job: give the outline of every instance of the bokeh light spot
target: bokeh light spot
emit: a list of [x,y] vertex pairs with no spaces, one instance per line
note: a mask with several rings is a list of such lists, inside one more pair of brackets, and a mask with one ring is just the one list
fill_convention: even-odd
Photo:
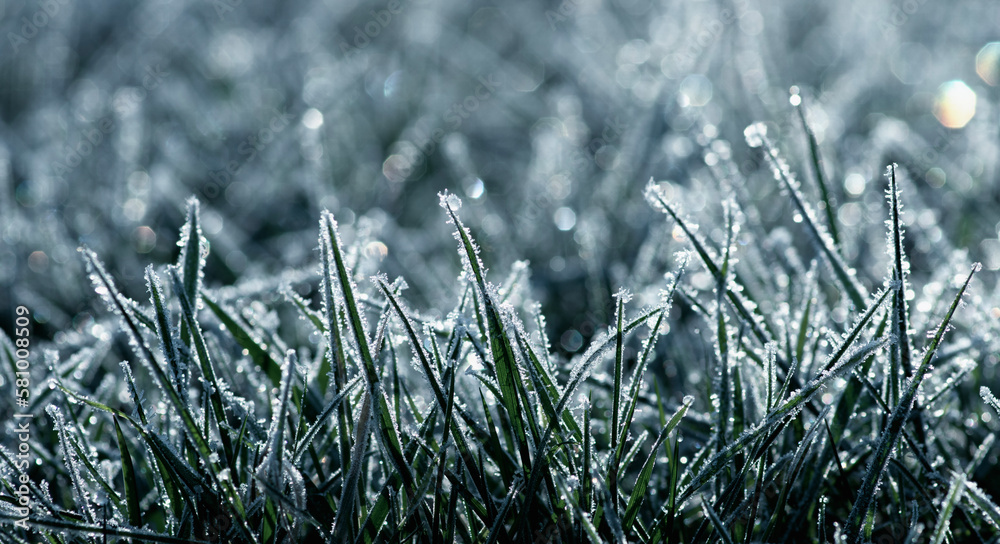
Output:
[[976,56],[976,72],[983,81],[992,86],[997,86],[1000,82],[1000,42],[990,42],[981,49]]
[[977,97],[975,92],[961,80],[951,80],[939,86],[935,99],[934,108],[934,115],[944,127],[956,129],[962,128],[971,120],[975,114]]
[[562,231],[570,231],[576,224],[576,215],[574,211],[567,207],[561,207],[555,211],[553,218],[558,229]]
[[302,123],[307,129],[318,129],[323,125],[324,119],[323,114],[318,110],[314,108],[310,108],[303,114]]
[[42,251],[38,250],[31,253],[28,258],[28,265],[31,270],[37,273],[43,272],[48,266],[49,260],[47,255]]
[[138,226],[133,232],[132,238],[134,247],[138,253],[148,253],[154,249],[156,244],[156,234],[149,226]]
[[866,184],[865,177],[858,173],[851,173],[844,179],[844,188],[851,196],[859,196],[864,192]]
[[710,80],[702,74],[693,74],[688,76],[681,82],[680,89],[681,96],[680,98],[682,106],[691,106],[700,107],[705,105],[712,99],[713,93],[713,86]]

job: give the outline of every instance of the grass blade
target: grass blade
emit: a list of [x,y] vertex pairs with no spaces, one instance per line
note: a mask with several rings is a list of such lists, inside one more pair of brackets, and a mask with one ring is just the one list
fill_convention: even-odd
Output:
[[966,487],[966,474],[963,472],[957,472],[954,476],[946,496],[940,509],[938,520],[933,532],[931,540],[932,544],[942,544],[949,535],[949,522],[952,514],[961,499]]
[[501,400],[508,414],[518,445],[521,462],[525,472],[530,471],[531,464],[526,432],[521,417],[520,399],[518,394],[516,382],[521,379],[511,340],[507,332],[496,301],[485,281],[485,273],[478,255],[478,248],[472,240],[468,231],[457,216],[454,208],[461,205],[454,195],[440,194],[441,205],[446,211],[449,217],[449,222],[455,225],[458,239],[460,243],[460,252],[464,252],[464,262],[470,272],[469,276],[476,284],[488,323],[490,344],[495,373],[501,392]]
[[848,542],[861,543],[862,519],[866,517],[877,487],[889,458],[908,418],[918,389],[932,362],[939,346],[960,303],[975,273],[982,268],[977,262],[973,267],[927,347],[920,365],[916,370],[898,404],[893,410],[886,427],[879,439],[875,452],[871,459],[856,501],[848,519],[845,532]]
[[767,136],[765,126],[761,123],[756,123],[747,128],[747,142],[752,147],[762,147],[766,158],[771,167],[773,173],[788,193],[803,219],[803,223],[823,254],[849,299],[856,308],[864,307],[864,300],[861,287],[853,271],[849,269],[842,259],[827,231],[816,219],[812,208],[806,203],[798,185],[784,160],[780,157],[776,148]]
[[204,292],[201,299],[205,304],[220,321],[233,338],[242,348],[247,350],[252,359],[265,373],[270,379],[273,386],[278,387],[281,377],[281,366],[279,362],[280,356],[273,354],[269,348],[262,345],[258,339],[263,336],[254,332],[252,327],[242,321],[236,312],[221,303],[214,300]]
[[[715,264],[714,259],[700,239],[678,212],[675,207],[671,205],[662,190],[651,179],[645,191],[645,196],[652,206],[672,218],[682,230],[705,266],[716,282],[721,281],[722,275],[721,269]],[[748,309],[739,292],[727,285],[726,296],[745,323],[749,324],[754,335],[762,344],[772,341],[772,333],[763,326],[761,317]]]
[[814,421],[796,450],[774,509],[774,513],[764,534],[763,541],[768,542],[775,527],[780,515],[784,513],[790,489],[795,482],[798,475],[802,469],[806,458],[806,454],[818,433],[819,428],[825,427],[826,418],[830,411],[831,406],[827,405]]
[[182,398],[186,397],[188,375],[186,364],[182,362],[174,339],[179,338],[173,327],[159,280],[152,267],[148,266],[145,272],[146,280],[155,314],[156,329],[160,343],[161,349],[170,369],[172,382],[178,393]]
[[617,514],[618,500],[618,477],[620,457],[620,452],[623,448],[624,444],[619,445],[620,434],[620,415],[624,339],[623,329],[624,321],[625,304],[631,299],[631,295],[622,289],[616,295],[616,304],[615,355],[613,375],[612,400],[612,413],[611,426],[609,427],[610,445],[613,454],[609,459],[609,465],[607,473],[607,482],[611,499],[611,505],[615,512],[608,512]]
[[801,95],[796,95],[798,103],[793,102],[806,135],[810,154],[810,158],[826,217],[826,225],[834,246],[840,246],[840,237],[835,216],[836,210],[836,204],[830,194],[827,184],[817,138],[805,118],[805,107]]
[[333,527],[333,536],[339,541],[347,541],[349,532],[352,528],[352,523],[348,518],[354,514],[355,498],[358,488],[358,482],[362,469],[362,459],[367,449],[367,443],[368,437],[371,432],[371,406],[372,402],[370,390],[366,390],[358,417],[358,421],[355,426],[356,432],[354,447],[350,464],[350,470],[345,478],[336,518]]
[[129,524],[133,527],[142,528],[142,514],[139,502],[139,495],[132,458],[128,448],[127,442],[124,437],[117,417],[113,417],[122,465],[122,474]]
[[[193,308],[197,308],[203,277],[203,270],[209,250],[209,245],[201,230],[198,199],[192,196],[187,201],[186,221],[180,232],[179,241],[181,248],[177,266],[181,271],[183,282],[183,291]],[[187,343],[189,338],[187,322],[182,320],[179,337],[181,341]]]
[[389,455],[393,467],[399,474],[407,490],[411,490],[414,483],[414,479],[410,467],[405,460],[397,432],[396,424],[392,419],[392,412],[385,397],[382,393],[380,378],[374,364],[362,316],[356,303],[354,283],[344,261],[339,234],[335,220],[330,212],[324,211],[321,218],[321,244],[325,258],[324,270],[330,269],[328,260],[331,256],[335,266],[334,275],[325,279],[329,284],[337,283],[340,288],[340,294],[357,350],[360,356],[368,388],[375,404],[374,413],[378,423],[376,429],[379,442]]
[[174,269],[170,268],[170,272],[174,287],[181,305],[182,315],[182,320],[190,334],[201,369],[202,375],[210,385],[209,397],[219,430],[222,444],[228,462],[231,468],[235,468],[233,464],[234,454],[222,398],[222,387],[216,375],[213,363],[199,325],[196,319],[195,307],[189,298],[186,290],[180,289],[181,285]]
[[661,431],[653,445],[649,455],[644,463],[630,495],[623,518],[622,527],[625,533],[629,534],[637,517],[639,509],[646,495],[646,491],[655,463],[656,456],[660,446],[669,435],[672,430],[677,426],[694,401],[694,397],[686,396],[681,405]]
[[711,522],[715,530],[720,536],[722,540],[725,544],[733,544],[733,540],[726,525],[719,517],[712,506],[703,497],[702,504],[702,509]]

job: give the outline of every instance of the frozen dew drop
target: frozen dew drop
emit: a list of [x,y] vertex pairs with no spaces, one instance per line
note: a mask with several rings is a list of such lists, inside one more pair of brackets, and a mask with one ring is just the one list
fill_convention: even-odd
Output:
[[761,122],[750,124],[744,131],[744,136],[748,145],[753,148],[756,148],[762,146],[767,133],[767,129],[765,124]]
[[460,209],[462,205],[462,201],[458,196],[453,193],[443,193],[439,195],[441,205],[449,208],[454,211]]

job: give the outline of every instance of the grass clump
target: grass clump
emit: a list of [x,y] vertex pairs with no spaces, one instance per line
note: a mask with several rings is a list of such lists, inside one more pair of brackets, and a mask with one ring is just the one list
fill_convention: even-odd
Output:
[[[145,269],[148,302],[131,300],[91,249],[81,249],[96,291],[108,307],[105,334],[78,335],[50,344],[29,409],[47,413],[53,427],[36,426],[30,446],[35,465],[18,464],[12,451],[0,450],[2,542],[25,542],[40,535],[55,543],[115,539],[171,543],[192,542],[725,542],[880,541],[884,534],[900,541],[995,541],[1000,509],[976,481],[994,457],[992,419],[967,400],[982,382],[974,363],[996,346],[987,329],[975,327],[986,302],[969,294],[979,267],[952,253],[953,262],[915,285],[903,235],[902,196],[895,164],[888,170],[887,259],[871,257],[852,268],[845,254],[849,238],[870,238],[870,227],[833,229],[834,213],[820,214],[761,124],[746,132],[751,149],[760,149],[802,232],[801,243],[760,217],[759,202],[733,186],[773,182],[765,176],[743,176],[726,160],[718,164],[712,194],[737,194],[691,217],[681,211],[689,192],[673,184],[649,182],[645,199],[666,217],[649,235],[655,281],[642,269],[612,299],[610,324],[577,356],[554,350],[524,264],[503,280],[486,269],[474,232],[463,224],[460,199],[441,194],[442,219],[453,227],[460,275],[430,308],[407,299],[407,282],[377,272],[359,229],[339,227],[333,212],[320,214],[316,272],[213,288],[203,279],[209,241],[200,228],[199,204],[190,200],[176,264]],[[27,530],[19,528],[15,481],[26,475],[32,505]],[[3,337],[3,372],[14,372],[14,344]],[[822,172],[814,136],[808,134],[815,173]],[[831,211],[830,191],[822,184],[818,206]],[[987,387],[984,402],[1000,409]]]

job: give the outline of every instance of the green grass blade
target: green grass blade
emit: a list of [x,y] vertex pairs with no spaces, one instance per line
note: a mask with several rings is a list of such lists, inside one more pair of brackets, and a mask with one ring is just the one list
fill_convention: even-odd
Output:
[[[209,245],[201,230],[198,199],[192,196],[187,201],[186,221],[180,233],[179,242],[181,249],[177,264],[183,278],[183,292],[191,302],[193,307],[197,308],[203,277],[203,270],[209,250]],[[186,321],[181,321],[180,340],[187,343],[189,338],[187,325]]]
[[96,482],[119,511],[124,513],[124,505],[120,496],[94,465],[84,451],[77,437],[67,432],[66,435],[66,444],[71,445],[76,454],[77,458],[87,470],[90,474],[94,482]]
[[412,350],[424,372],[426,378],[430,384],[432,391],[440,409],[444,410],[447,403],[438,377],[427,353],[417,333],[416,326],[409,316],[396,295],[392,291],[385,276],[381,275],[372,278],[373,282],[379,289],[390,305],[404,329],[410,341]]
[[[213,477],[222,470],[217,460],[213,460],[211,448],[192,414],[164,370],[160,366],[139,333],[138,322],[111,279],[104,270],[103,266],[91,250],[82,249],[96,287],[123,321],[134,351],[151,371],[171,404],[179,415],[190,438],[194,444],[198,455],[205,464],[210,467]],[[244,508],[230,480],[225,480],[221,482],[230,500],[226,504],[232,508],[239,525],[246,533],[246,527],[243,523]],[[151,285],[160,283],[153,270],[147,270],[147,280]]]
[[180,233],[181,252],[179,257],[178,266],[182,270],[183,290],[190,302],[196,306],[202,281],[202,272],[209,249],[208,243],[201,230],[199,211],[199,202],[194,196],[187,201],[187,217],[186,222]]
[[610,441],[610,446],[613,454],[609,459],[609,464],[606,478],[611,498],[611,507],[617,512],[618,480],[620,453],[624,444],[619,447],[620,431],[620,407],[622,395],[622,375],[624,340],[623,332],[625,305],[630,299],[631,295],[624,291],[619,291],[616,295],[616,305],[615,354],[613,374],[612,401],[612,415],[611,424],[608,430]]
[[500,536],[505,530],[505,520],[510,510],[513,506],[516,498],[524,486],[524,482],[523,478],[517,477],[510,487],[504,500],[501,504],[500,508],[493,525],[487,538],[484,544],[495,544]]
[[[896,177],[896,163],[891,163],[886,174],[889,180],[887,195],[890,207],[891,245],[893,260],[893,279],[894,285],[892,330],[897,339],[896,345],[892,351],[891,361],[896,368],[892,369],[891,389],[893,405],[898,404],[903,378],[910,378],[913,372],[911,360],[911,341],[909,336],[908,311],[906,297],[909,266],[903,247],[903,230],[900,216],[902,205],[899,198],[900,194]],[[917,440],[922,445],[926,443],[922,412],[918,403],[915,407],[914,418],[914,429]]]
[[996,532],[1000,532],[1000,507],[977,485],[973,481],[966,480],[965,484],[966,488],[963,498],[977,510],[983,514],[989,526]]
[[186,366],[180,359],[180,355],[174,340],[177,334],[173,327],[162,291],[162,287],[151,265],[146,268],[145,275],[155,314],[156,328],[161,349],[170,369],[173,386],[182,398],[186,397],[187,383],[187,375]]
[[702,498],[702,509],[710,521],[715,530],[720,536],[724,544],[733,544],[734,542],[728,528],[715,511],[706,499]]
[[[330,212],[324,210],[321,220],[321,243],[326,260],[331,256],[335,267],[334,276],[324,279],[331,284],[335,282],[339,285],[341,298],[361,361],[367,384],[375,404],[376,429],[379,442],[389,455],[393,467],[400,475],[406,488],[410,490],[415,482],[410,467],[405,460],[395,423],[392,419],[392,412],[382,391],[380,377],[375,367],[363,319],[356,300],[354,283],[343,256],[339,234],[335,220]],[[324,266],[325,271],[330,269],[328,261]]]
[[279,486],[283,472],[285,444],[285,430],[291,395],[295,380],[295,370],[298,360],[294,350],[288,350],[286,354],[279,393],[268,432],[266,450],[267,455],[256,470],[259,479],[268,481],[272,485]]
[[333,536],[339,541],[346,541],[349,537],[349,532],[352,528],[353,522],[350,518],[354,513],[356,495],[358,488],[358,483],[362,470],[362,459],[367,450],[367,443],[371,430],[372,419],[371,412],[372,399],[370,390],[366,390],[358,417],[358,421],[355,426],[356,432],[351,460],[349,465],[350,469],[345,478],[336,518],[333,527]]
[[679,423],[694,401],[694,397],[689,396],[684,398],[682,404],[661,431],[653,445],[636,481],[629,498],[622,521],[622,528],[626,534],[630,534],[634,523],[638,515],[639,509],[646,495],[646,491],[651,477],[659,447]]
[[817,222],[812,208],[806,203],[799,186],[773,144],[756,124],[747,129],[753,128],[757,130],[757,135],[761,146],[775,176],[780,182],[791,198],[793,203],[803,218],[802,223],[813,238],[830,266],[849,299],[856,308],[860,308],[864,306],[863,290],[854,272],[847,267],[825,228]]
[[299,463],[306,450],[315,439],[318,434],[323,427],[325,422],[340,405],[351,393],[356,386],[361,382],[362,376],[356,376],[345,386],[343,391],[332,399],[317,418],[313,422],[306,434],[299,439],[294,447],[293,460],[294,463]]
[[799,100],[795,107],[807,138],[811,162],[825,212],[828,231],[834,246],[840,247],[840,238],[837,225],[837,221],[835,217],[836,207],[828,187],[819,148],[817,138],[805,118],[804,104],[800,95]]
[[327,326],[321,313],[314,310],[310,307],[308,303],[291,288],[287,286],[281,290],[282,295],[290,302],[294,305],[301,315],[311,322],[315,328],[323,334],[327,334]]
[[724,303],[725,292],[729,282],[730,259],[736,228],[734,214],[735,203],[727,199],[723,204],[725,219],[726,240],[723,250],[723,257],[720,273],[716,282],[715,329],[716,336],[715,349],[715,358],[718,369],[715,373],[719,387],[715,392],[719,402],[716,420],[716,447],[721,450],[726,445],[732,410],[732,401],[733,397],[729,342],[730,333]]
[[946,496],[943,501],[938,518],[937,523],[932,534],[931,544],[942,544],[949,535],[949,522],[952,514],[961,499],[966,487],[966,474],[963,472],[957,472],[954,476]]
[[233,464],[233,449],[222,398],[222,387],[216,375],[215,369],[200,327],[197,321],[195,308],[185,289],[179,289],[181,285],[174,269],[170,269],[171,278],[181,306],[183,323],[185,323],[190,335],[200,366],[202,374],[211,386],[209,394],[211,405],[220,433],[220,437],[227,460],[231,468],[235,468]]
[[615,454],[620,460],[629,430],[630,425],[634,418],[643,384],[643,376],[648,366],[656,341],[660,335],[659,331],[665,315],[670,311],[665,309],[658,314],[650,330],[650,336],[644,341],[643,350],[636,365],[628,391],[628,401],[624,410],[623,423],[618,442],[619,447]]
[[205,304],[220,321],[236,342],[249,353],[251,358],[265,373],[270,379],[273,386],[278,387],[281,376],[279,357],[273,353],[258,340],[262,335],[254,333],[252,327],[244,323],[237,313],[220,302],[216,302],[208,293],[203,293],[201,299]]
[[[321,218],[320,225],[321,234],[319,239],[321,252],[321,283],[320,287],[323,311],[322,315],[327,347],[324,365],[329,366],[333,375],[334,393],[339,396],[344,393],[347,381],[347,361],[341,331],[339,309],[341,305],[336,296],[335,265],[332,253],[332,244],[324,243],[322,232],[326,226],[326,221]],[[337,424],[339,452],[339,460],[342,470],[347,470],[351,454],[351,437],[353,418],[350,403],[344,402],[337,407]]]
[[[745,432],[725,449],[712,457],[707,463],[704,470],[695,475],[681,496],[685,499],[691,496],[694,492],[727,466],[730,461],[748,445],[763,436],[772,435],[783,427],[790,417],[794,415],[827,384],[854,368],[858,363],[870,354],[884,346],[889,340],[884,338],[870,343],[855,351],[847,360],[840,363],[831,370],[820,375],[809,382],[783,402],[772,408],[760,423]],[[759,448],[754,457],[761,453]]]
[[[195,420],[169,378],[160,366],[139,333],[137,321],[102,266],[94,253],[88,249],[83,249],[83,253],[92,272],[95,284],[124,322],[133,348],[151,371],[169,400],[181,417],[199,452],[207,463],[211,451]],[[153,271],[147,270],[148,278],[154,282],[158,281]]]
[[[385,524],[390,512],[392,498],[403,484],[401,476],[397,473],[392,473],[375,500],[361,525],[362,529],[355,540],[355,544],[363,542],[370,544],[375,541]],[[420,466],[426,457],[426,451],[418,446],[418,441],[414,440],[408,444],[404,453],[407,459],[412,459],[412,466]],[[438,406],[434,405],[422,422],[419,434],[425,437],[429,437],[435,426],[439,412]]]
[[909,417],[917,391],[933,360],[938,348],[961,301],[975,273],[982,268],[977,262],[973,267],[927,347],[920,365],[916,370],[898,404],[893,410],[886,427],[879,439],[875,452],[871,459],[856,501],[848,519],[845,532],[848,542],[860,543],[862,539],[861,531],[863,518],[866,518],[877,487],[889,458]]
[[132,458],[128,448],[127,442],[123,434],[117,417],[113,417],[122,465],[122,475],[125,494],[127,511],[129,523],[132,527],[138,528],[142,527],[142,514],[139,499],[139,493]]
[[[541,361],[527,340],[515,329],[515,338],[519,347],[528,357],[528,373],[545,414],[550,420],[558,418],[552,399],[557,399],[559,395],[549,371]],[[576,421],[569,412],[563,412],[562,421],[575,439],[580,440],[582,436]]]
[[807,453],[820,428],[825,426],[826,418],[830,411],[830,407],[828,404],[815,419],[796,450],[774,509],[773,514],[763,537],[763,541],[768,542],[781,514],[785,512],[785,507],[791,487],[796,483],[796,478],[803,468]]
[[[645,191],[645,196],[647,200],[654,208],[671,217],[683,231],[687,239],[691,243],[702,262],[717,283],[722,277],[721,269],[715,264],[714,259],[700,239],[678,212],[675,207],[670,204],[661,190],[651,179]],[[749,310],[740,294],[730,286],[726,287],[726,296],[745,323],[749,324],[754,335],[762,344],[772,341],[773,334],[762,323],[762,317]]]
[[484,271],[478,255],[478,249],[453,209],[454,195],[441,194],[441,204],[457,230],[457,237],[461,244],[460,251],[464,251],[465,261],[478,288],[488,326],[491,351],[496,376],[501,392],[501,400],[508,414],[518,445],[521,463],[526,473],[530,471],[531,463],[526,431],[521,416],[520,400],[516,383],[521,379],[511,340],[507,332],[496,301],[486,284]]
[[[595,339],[591,346],[571,371],[570,377],[555,410],[557,414],[561,414],[566,408],[579,386],[586,380],[593,368],[613,342],[614,336],[608,335],[602,338]],[[542,459],[547,455],[550,439],[559,421],[554,419],[548,424],[545,432],[536,447],[536,459]],[[529,511],[536,490],[544,470],[532,471],[525,491],[526,501],[524,509]],[[642,312],[639,316],[623,326],[623,333],[628,334],[662,309],[658,307]]]

